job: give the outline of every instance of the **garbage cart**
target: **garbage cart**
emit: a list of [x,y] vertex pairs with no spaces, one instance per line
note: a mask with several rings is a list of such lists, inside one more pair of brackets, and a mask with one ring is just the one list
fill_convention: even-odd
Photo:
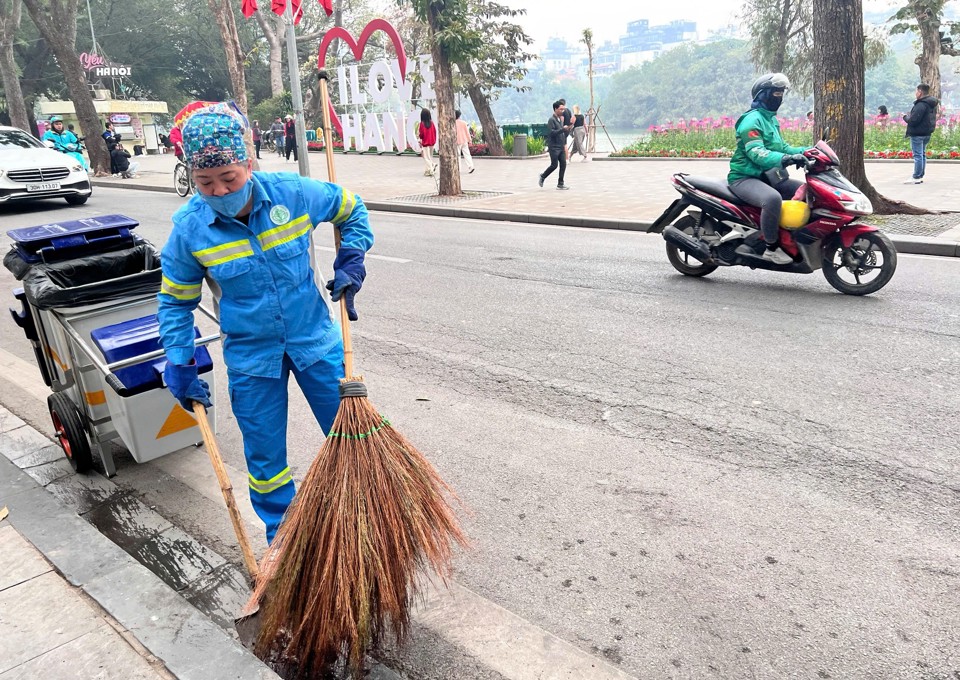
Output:
[[[132,232],[139,222],[123,215],[110,215],[7,231],[13,243],[3,262],[24,286],[13,292],[21,307],[10,312],[32,345],[43,381],[53,390],[47,401],[55,437],[76,472],[90,470],[95,447],[108,477],[116,474],[116,465],[107,442],[118,438],[139,464],[202,441],[202,436],[193,415],[182,408],[163,384],[163,372],[166,362],[160,342],[156,305],[161,279],[159,254],[153,245]],[[198,369],[215,394],[213,366],[206,345],[219,339],[219,333],[203,337],[195,326]],[[215,408],[207,410],[215,429]],[[201,312],[216,320],[210,311],[201,307]]]

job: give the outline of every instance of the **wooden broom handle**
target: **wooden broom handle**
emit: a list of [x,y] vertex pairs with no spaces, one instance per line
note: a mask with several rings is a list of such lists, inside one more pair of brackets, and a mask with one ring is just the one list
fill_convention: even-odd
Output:
[[201,431],[206,450],[217,477],[243,556],[244,561],[252,579],[256,582],[259,572],[258,565],[248,538],[244,524],[234,497],[232,484],[226,470],[215,438],[209,423],[205,406],[195,401],[191,404]]
[[[324,133],[324,144],[328,175],[328,181],[336,184],[336,175],[333,152],[333,140],[331,120],[329,110],[328,75],[326,71],[322,69],[318,72],[320,86]],[[350,322],[347,311],[345,297],[340,298],[340,315],[344,354],[344,363],[345,377],[349,379],[353,376],[353,352],[350,328]],[[335,228],[335,248],[339,251],[341,240],[340,228]]]

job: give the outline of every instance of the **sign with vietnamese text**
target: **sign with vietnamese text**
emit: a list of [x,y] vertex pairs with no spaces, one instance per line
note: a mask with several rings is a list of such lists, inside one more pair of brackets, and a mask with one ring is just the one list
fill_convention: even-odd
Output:
[[128,66],[108,64],[103,56],[93,53],[88,53],[84,52],[79,56],[81,64],[86,71],[96,77],[111,77],[131,76],[133,70]]

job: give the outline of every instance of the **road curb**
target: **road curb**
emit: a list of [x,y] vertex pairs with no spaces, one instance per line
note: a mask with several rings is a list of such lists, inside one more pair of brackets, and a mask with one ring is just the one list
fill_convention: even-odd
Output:
[[280,677],[154,574],[64,504],[8,457],[16,458],[56,448],[44,436],[0,407],[0,444],[0,506],[7,506],[11,512],[7,519],[74,586],[79,588],[133,635],[149,652],[162,661],[168,671],[181,680],[208,680],[212,678],[229,678],[233,680],[276,680]]
[[[405,214],[518,223],[640,232],[647,232],[653,222],[638,220],[615,220],[585,217],[499,211],[445,206],[439,206],[383,201],[365,201],[366,207],[372,211],[391,212]],[[960,243],[944,239],[894,234],[888,234],[900,253],[928,255],[943,257],[960,257]],[[101,186],[161,192],[175,193],[173,188],[98,180],[93,180],[94,186]]]

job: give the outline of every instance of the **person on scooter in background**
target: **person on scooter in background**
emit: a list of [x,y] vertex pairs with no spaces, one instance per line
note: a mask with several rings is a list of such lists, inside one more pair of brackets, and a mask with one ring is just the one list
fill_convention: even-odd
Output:
[[782,139],[776,113],[782,103],[784,94],[790,85],[787,76],[781,73],[768,73],[757,79],[750,90],[753,100],[750,110],[740,117],[735,126],[737,145],[730,163],[728,183],[732,192],[746,203],[761,208],[761,229],[766,248],[762,259],[781,265],[789,264],[794,259],[779,247],[779,226],[783,199],[791,199],[803,182],[789,179],[785,168],[791,165],[806,167],[806,158],[801,154],[806,148],[790,146]]
[[340,233],[341,241],[333,266],[333,278],[326,285],[334,302],[343,297],[349,319],[358,319],[353,300],[365,277],[364,257],[373,243],[367,210],[358,196],[338,185],[281,172],[253,172],[244,137],[250,125],[233,102],[208,103],[184,120],[182,131],[186,160],[197,190],[188,203],[173,215],[173,228],[161,254],[162,275],[158,313],[161,340],[168,362],[163,374],[167,386],[183,407],[192,412],[192,401],[211,406],[208,384],[199,378],[194,356],[194,311],[200,302],[202,283],[206,280],[219,304],[219,318],[233,414],[242,435],[252,506],[266,526],[267,540],[271,542],[294,495],[294,483],[287,460],[288,381],[292,373],[325,435],[329,432],[340,404],[339,386],[345,372],[341,330],[326,303],[317,282],[312,231],[326,221]]
[[65,128],[62,117],[58,116],[52,116],[49,120],[51,129],[47,130],[42,137],[42,141],[52,143],[54,149],[70,156],[74,158],[83,165],[88,172],[90,168],[86,160],[80,152],[82,147],[76,135]]

